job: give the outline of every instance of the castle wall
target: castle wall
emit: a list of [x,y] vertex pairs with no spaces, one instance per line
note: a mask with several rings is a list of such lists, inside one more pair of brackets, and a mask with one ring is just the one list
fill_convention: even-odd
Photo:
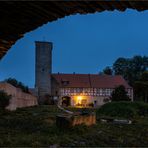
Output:
[[11,110],[16,110],[18,108],[33,106],[38,105],[37,100],[38,99],[34,96],[30,94],[22,92],[22,90],[11,85],[12,84],[7,83],[3,82],[5,83],[0,83],[0,90],[2,90],[6,92],[7,94],[12,96],[11,100],[10,98],[10,102],[9,104],[6,108],[6,109]]

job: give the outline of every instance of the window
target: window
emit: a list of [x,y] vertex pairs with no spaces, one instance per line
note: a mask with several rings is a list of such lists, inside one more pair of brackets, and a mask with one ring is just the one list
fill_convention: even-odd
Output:
[[130,96],[131,96],[131,90],[129,89],[125,90],[127,91],[127,95]]
[[65,86],[69,84],[69,81],[65,80],[60,82],[63,83],[61,84]]
[[77,91],[74,87],[74,93],[78,92]]
[[99,95],[102,96],[103,94],[103,92],[101,88],[99,91]]
[[94,96],[98,95],[97,94],[97,89],[95,87],[94,92]]
[[77,89],[77,93],[80,93],[80,89],[78,87]]
[[102,89],[102,95],[105,96],[106,94],[106,89]]

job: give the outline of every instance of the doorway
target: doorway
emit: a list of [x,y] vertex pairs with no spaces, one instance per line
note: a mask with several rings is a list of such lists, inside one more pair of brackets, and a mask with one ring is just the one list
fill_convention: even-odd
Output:
[[71,97],[67,96],[63,96],[65,97],[62,97],[62,106],[63,106],[67,107],[71,105]]

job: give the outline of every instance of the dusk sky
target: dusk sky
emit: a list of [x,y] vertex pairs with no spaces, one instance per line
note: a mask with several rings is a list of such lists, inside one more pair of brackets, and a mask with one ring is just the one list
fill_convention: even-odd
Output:
[[8,52],[3,58],[0,62],[0,81],[10,77],[16,78],[17,80],[21,81],[26,85],[30,87],[34,87],[35,75],[35,46],[34,41],[48,41],[53,42],[53,73],[74,73],[72,72],[81,73],[98,73],[103,70],[107,66],[111,66],[116,59],[120,57],[124,57],[129,58],[135,55],[142,55],[140,56],[148,55],[148,11],[138,12],[134,10],[126,10],[125,12],[113,11],[107,11],[99,13],[83,15],[72,15],[44,25],[40,27],[35,30],[25,34],[24,38],[20,39],[16,43]]

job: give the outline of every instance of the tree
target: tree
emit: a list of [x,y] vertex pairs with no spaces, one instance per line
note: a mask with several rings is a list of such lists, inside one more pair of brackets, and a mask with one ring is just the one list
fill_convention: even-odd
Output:
[[6,82],[16,87],[21,88],[22,91],[28,93],[29,93],[29,90],[27,86],[26,86],[21,82],[20,82],[13,78],[9,78],[5,80]]
[[130,99],[127,95],[127,93],[124,86],[122,85],[119,86],[115,88],[115,89],[112,93],[110,99],[113,101],[130,101]]
[[9,95],[5,92],[1,90],[0,91],[0,108],[5,109],[5,107],[9,105],[9,100],[11,99],[11,95]]
[[112,69],[108,66],[103,70],[103,73],[108,75],[112,75],[113,73]]
[[6,82],[16,87],[18,86],[18,81],[16,79],[12,78],[9,78],[5,80]]
[[146,71],[142,73],[138,81],[135,81],[134,86],[135,99],[137,100],[141,100],[145,102],[148,102],[148,71]]
[[132,58],[119,58],[114,62],[113,67],[113,68],[115,75],[121,75],[128,81],[131,86],[133,86],[134,82],[138,80],[139,80],[140,77],[142,73],[148,69],[148,57],[144,56],[143,57],[141,56],[135,56]]
[[113,65],[113,69],[115,73],[115,75],[121,75],[125,77],[126,76],[126,72],[129,66],[129,64],[130,60],[125,58],[119,57],[121,58],[119,58],[115,61]]
[[141,98],[143,100],[148,102],[147,85],[148,82],[147,81],[148,77],[146,73],[144,72],[148,71],[148,56],[141,56],[137,55],[131,58],[125,58],[121,57],[116,60],[113,64],[113,68],[112,70],[115,76],[116,75],[122,75],[127,82],[133,87],[134,93],[134,99],[139,100]]

